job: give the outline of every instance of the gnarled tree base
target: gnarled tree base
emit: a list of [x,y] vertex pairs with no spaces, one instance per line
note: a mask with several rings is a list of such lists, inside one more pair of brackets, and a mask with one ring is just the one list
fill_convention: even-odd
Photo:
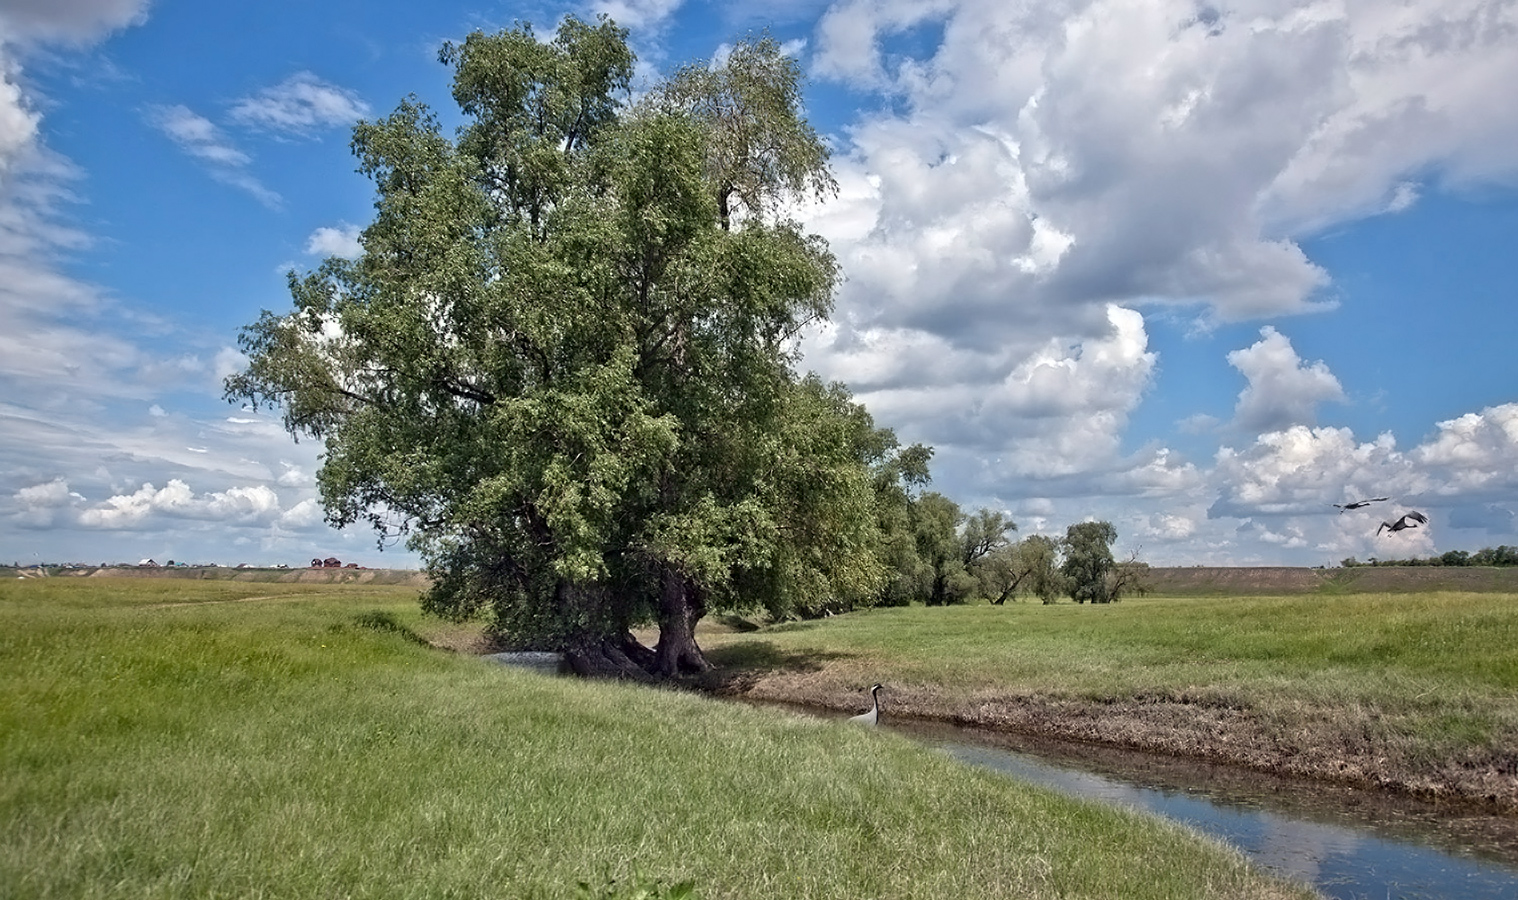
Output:
[[642,683],[653,683],[685,675],[708,673],[714,669],[690,635],[683,635],[680,641],[662,637],[656,650],[646,647],[629,633],[619,638],[588,639],[572,644],[564,653],[569,670],[580,677],[626,680]]
[[652,673],[656,667],[655,653],[628,634],[620,638],[606,638],[598,641],[593,639],[577,643],[566,650],[566,660],[572,672],[582,677],[628,680],[652,684],[656,679]]

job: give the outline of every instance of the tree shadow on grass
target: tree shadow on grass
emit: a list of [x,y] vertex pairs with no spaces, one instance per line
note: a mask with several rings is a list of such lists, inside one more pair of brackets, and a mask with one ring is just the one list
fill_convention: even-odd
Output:
[[706,658],[715,666],[715,670],[702,676],[702,687],[722,693],[742,693],[766,676],[781,673],[813,673],[821,671],[828,661],[849,658],[852,654],[833,651],[815,650],[789,651],[781,649],[772,642],[760,640],[744,640],[706,651]]

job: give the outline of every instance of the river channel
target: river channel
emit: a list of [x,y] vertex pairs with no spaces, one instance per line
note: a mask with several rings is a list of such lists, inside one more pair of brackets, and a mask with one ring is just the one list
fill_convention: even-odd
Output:
[[1335,787],[1142,754],[1030,740],[994,733],[917,722],[887,726],[967,763],[1082,797],[1139,808],[1184,824],[1233,845],[1269,871],[1310,884],[1325,895],[1340,900],[1486,900],[1518,900],[1518,819],[1363,790]]
[[1308,782],[1186,760],[932,723],[882,720],[881,725],[970,764],[1080,797],[1137,808],[1184,824],[1236,847],[1264,869],[1310,885],[1334,900],[1518,900],[1518,817],[1493,815],[1462,805],[1438,804],[1381,792]]

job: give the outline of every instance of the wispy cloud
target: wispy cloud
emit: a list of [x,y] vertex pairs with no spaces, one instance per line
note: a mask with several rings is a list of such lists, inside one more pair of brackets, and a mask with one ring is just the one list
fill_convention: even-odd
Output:
[[249,156],[233,146],[211,121],[182,105],[155,107],[149,111],[149,121],[191,156],[221,166],[241,167],[252,161]]
[[[292,445],[275,417],[248,412],[228,418],[213,400],[209,414],[182,394],[216,395],[221,378],[246,362],[236,350],[147,338],[132,328],[135,311],[108,289],[68,274],[69,257],[92,246],[93,236],[74,225],[67,208],[79,199],[84,172],[45,145],[47,103],[35,96],[18,63],[34,47],[45,43],[82,45],[142,18],[147,4],[138,0],[0,1],[0,546],[37,559],[121,560],[191,554],[220,560],[235,552],[256,559],[309,559],[308,544],[350,558],[374,543],[368,535],[344,535],[325,527],[311,474],[320,464],[318,443]],[[275,206],[281,199],[253,176],[251,155],[211,120],[181,104],[148,108],[145,119],[214,177]],[[353,235],[342,225],[313,243],[336,250]]]
[[209,173],[217,180],[246,192],[270,209],[278,209],[284,204],[280,195],[266,187],[247,170],[252,158],[233,144],[213,122],[182,105],[151,107],[147,113],[147,121],[168,137],[187,154],[205,164]]
[[275,85],[237,102],[230,111],[231,120],[241,125],[257,129],[301,135],[326,127],[349,126],[369,114],[369,107],[355,92],[324,81],[311,72],[300,72]]

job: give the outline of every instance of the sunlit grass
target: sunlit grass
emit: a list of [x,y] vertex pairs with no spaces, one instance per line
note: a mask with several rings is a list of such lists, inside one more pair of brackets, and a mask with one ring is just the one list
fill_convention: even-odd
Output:
[[693,882],[699,897],[889,898],[894,897],[1260,897],[1301,895],[1253,873],[1236,854],[1137,814],[1087,805],[973,770],[889,734],[717,702],[684,693],[535,676],[422,646],[407,630],[421,626],[414,590],[300,585],[164,585],[151,580],[0,584],[0,896],[23,898],[162,897],[573,897],[579,884],[632,877]]
[[[1245,679],[1307,681],[1326,672],[1373,674],[1372,690],[1388,674],[1434,685],[1497,693],[1518,689],[1518,598],[1507,594],[1431,593],[1405,594],[1238,598],[1138,598],[1103,606],[1021,604],[869,610],[834,619],[777,626],[750,636],[789,651],[814,646],[855,655],[866,668],[887,662],[907,677],[977,681],[987,684],[1024,684],[1046,690],[1097,691],[1212,680],[1220,673]],[[713,645],[746,639],[734,634],[712,638]]]

